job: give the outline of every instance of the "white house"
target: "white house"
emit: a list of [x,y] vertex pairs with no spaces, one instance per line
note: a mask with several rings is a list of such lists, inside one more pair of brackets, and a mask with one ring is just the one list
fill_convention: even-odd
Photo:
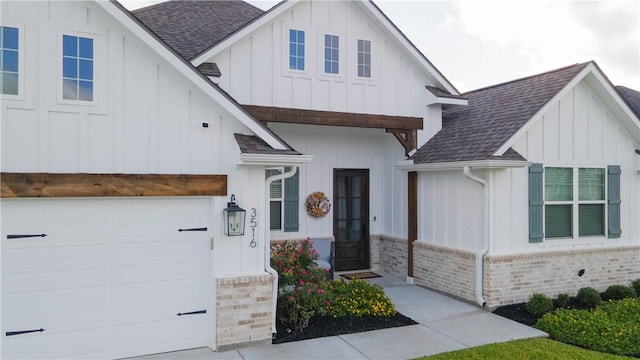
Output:
[[[2,291],[1,300],[2,358],[115,358],[203,346],[218,348],[227,344],[272,338],[273,275],[269,273],[265,166],[295,166],[310,160],[250,116],[228,95],[156,37],[116,2],[36,2],[4,1],[0,4],[3,89],[1,103],[2,165],[1,237]],[[247,213],[245,236],[227,236],[223,230],[223,212],[232,195]]]
[[[171,1],[129,12],[116,2],[0,2],[3,56],[15,61],[3,64],[2,117],[2,219],[2,358],[55,358],[122,357],[204,346],[217,349],[270,339],[274,330],[274,273],[268,263],[269,240],[334,237],[336,270],[377,269],[488,307],[526,299],[532,292],[572,292],[580,285],[601,288],[640,277],[640,189],[640,122],[632,107],[633,89],[625,101],[594,63],[581,64],[461,95],[371,1],[286,1],[265,12],[241,1]],[[247,213],[244,236],[225,236],[223,212],[233,196]],[[308,216],[304,201],[313,192],[324,192],[333,206],[325,217]],[[552,182],[569,178],[574,180],[560,184],[577,200],[528,199]],[[586,200],[581,199],[585,169],[591,175]],[[618,168],[620,204],[615,201]],[[580,227],[586,215],[594,226]]]
[[470,101],[468,107],[444,111],[443,129],[399,167],[418,172],[418,236],[414,249],[416,282],[489,307],[526,301],[533,292],[541,292],[554,297],[560,293],[574,294],[582,287],[593,287],[601,291],[613,284],[627,284],[640,277],[640,121],[630,104],[640,98],[637,92],[630,90],[625,100],[594,62],[587,62],[462,94]]

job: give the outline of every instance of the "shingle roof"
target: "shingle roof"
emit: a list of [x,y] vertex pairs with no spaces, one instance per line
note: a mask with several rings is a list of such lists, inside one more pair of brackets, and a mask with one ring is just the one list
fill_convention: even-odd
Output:
[[616,86],[616,88],[620,94],[634,112],[640,119],[640,92],[623,86]]
[[460,95],[454,95],[446,91],[437,87],[429,86],[427,84],[426,89],[429,90],[434,96],[441,97],[459,99],[466,99],[464,96]]
[[132,11],[135,16],[167,43],[185,59],[189,60],[262,14],[262,10],[242,1],[236,0],[172,0]]
[[452,108],[443,112],[443,128],[411,157],[415,164],[480,160],[525,160],[516,150],[510,149],[499,157],[492,155],[539,110],[583,69],[590,63],[583,63],[477,90],[463,94],[469,101],[468,106]]
[[264,154],[287,155],[301,155],[301,153],[296,151],[287,144],[288,150],[278,150],[274,149],[259,137],[255,136],[235,133],[234,135],[237,142],[242,153],[255,154]]
[[219,68],[216,63],[212,63],[206,62],[198,66],[197,69],[205,75],[215,77],[219,77],[221,76],[221,72]]

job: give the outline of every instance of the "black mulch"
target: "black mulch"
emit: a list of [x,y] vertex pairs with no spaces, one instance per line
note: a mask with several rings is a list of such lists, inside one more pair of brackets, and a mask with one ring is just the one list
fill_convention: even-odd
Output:
[[[542,315],[535,315],[531,314],[526,310],[525,303],[521,303],[519,304],[515,304],[502,306],[497,308],[493,313],[512,320],[529,326],[533,326]],[[578,302],[575,298],[571,298],[567,307],[567,308],[572,309],[589,309],[589,307],[583,305]]]
[[341,317],[335,318],[328,316],[319,316],[311,318],[307,327],[299,331],[294,331],[279,323],[277,325],[277,337],[271,342],[274,344],[331,336],[382,329],[418,324],[415,321],[399,313],[394,316],[392,317],[384,317],[372,316],[356,318],[354,317]]

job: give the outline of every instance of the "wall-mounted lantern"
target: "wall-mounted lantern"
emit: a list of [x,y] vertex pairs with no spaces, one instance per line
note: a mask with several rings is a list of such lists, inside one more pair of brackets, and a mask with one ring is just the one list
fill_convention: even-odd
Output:
[[238,206],[236,202],[235,195],[232,193],[230,202],[227,203],[227,207],[223,211],[224,233],[228,236],[240,236],[244,235],[245,223],[246,211]]

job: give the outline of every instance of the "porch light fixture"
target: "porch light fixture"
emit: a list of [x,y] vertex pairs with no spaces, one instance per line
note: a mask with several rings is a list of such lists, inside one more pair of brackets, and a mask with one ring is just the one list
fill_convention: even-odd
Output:
[[236,202],[235,195],[232,193],[230,202],[227,203],[227,207],[223,211],[224,234],[228,236],[240,236],[244,235],[245,223],[246,211],[238,206]]

